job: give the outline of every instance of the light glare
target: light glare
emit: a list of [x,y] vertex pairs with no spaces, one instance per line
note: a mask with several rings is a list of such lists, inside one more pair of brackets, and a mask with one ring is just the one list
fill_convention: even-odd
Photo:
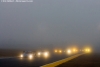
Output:
[[49,55],[49,53],[48,52],[44,52],[43,54],[46,59]]
[[33,55],[31,53],[29,56],[29,59],[32,59],[33,57]]
[[70,54],[71,52],[71,50],[67,50],[67,53]]
[[59,50],[59,53],[62,53],[62,50]]
[[23,54],[21,54],[20,57],[23,58]]
[[40,56],[41,54],[41,52],[38,52],[37,55]]
[[57,52],[57,50],[54,51]]

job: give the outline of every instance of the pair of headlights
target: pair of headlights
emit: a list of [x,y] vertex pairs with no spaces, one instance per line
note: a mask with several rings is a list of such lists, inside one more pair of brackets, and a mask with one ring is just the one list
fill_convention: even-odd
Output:
[[[34,55],[30,54],[29,53],[28,58],[32,59],[34,57],[32,56]],[[22,54],[19,56],[22,58],[25,56]]]
[[43,52],[38,52],[37,55],[39,56],[43,55],[41,56],[48,57],[49,56],[49,52],[45,52],[41,53]]
[[62,50],[56,50],[53,52],[58,53],[56,52],[61,53],[62,53]]

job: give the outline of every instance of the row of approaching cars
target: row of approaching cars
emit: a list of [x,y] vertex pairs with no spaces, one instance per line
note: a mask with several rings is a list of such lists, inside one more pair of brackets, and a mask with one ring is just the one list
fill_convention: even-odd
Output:
[[[50,56],[50,52],[48,51],[40,51],[36,52],[30,51],[23,51],[20,56],[22,58],[27,58],[31,59],[38,56],[39,57],[41,57],[42,56],[46,58]],[[76,48],[72,48],[74,49],[69,49],[65,50],[57,49],[54,50],[54,53],[61,53],[59,54],[64,53],[71,54],[81,52],[90,53],[91,51],[91,49],[90,48],[80,49],[80,50]]]
[[37,56],[40,57],[41,56],[48,57],[49,56],[49,52],[47,51],[41,52],[37,52],[27,51],[23,51],[20,56],[22,58],[27,58],[31,59]]

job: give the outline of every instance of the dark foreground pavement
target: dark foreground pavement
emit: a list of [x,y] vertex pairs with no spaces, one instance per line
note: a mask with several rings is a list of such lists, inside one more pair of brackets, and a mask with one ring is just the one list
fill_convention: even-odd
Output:
[[50,56],[46,58],[42,56],[41,57],[37,57],[37,56],[30,60],[31,59],[25,58],[20,58],[16,56],[18,56],[24,51],[20,50],[15,50],[11,49],[11,50],[6,49],[8,50],[3,49],[1,50],[0,48],[0,67],[39,67],[44,65],[47,64],[60,60],[71,56],[75,54],[69,55],[68,55],[65,53],[55,53],[51,51],[50,52]]
[[100,67],[100,53],[92,53],[90,54],[85,54],[74,59],[62,64],[56,67]]
[[24,58],[15,58],[17,57],[13,58],[8,58],[0,59],[0,67],[39,67],[43,65],[57,61],[63,59],[70,56],[63,54],[53,54],[55,55],[52,54],[51,56],[47,58],[41,57],[36,57],[32,59]]

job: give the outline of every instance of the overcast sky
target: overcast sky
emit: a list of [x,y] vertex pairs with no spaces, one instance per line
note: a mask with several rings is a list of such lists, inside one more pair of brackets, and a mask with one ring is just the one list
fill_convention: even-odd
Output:
[[[0,2],[0,48],[29,48],[46,47],[65,46],[69,44],[67,43],[78,43],[83,45],[83,44],[87,43],[91,43],[93,44],[97,42],[98,43],[100,39],[100,0],[33,0],[33,2],[31,3],[6,3]],[[99,46],[95,44],[94,46]]]

